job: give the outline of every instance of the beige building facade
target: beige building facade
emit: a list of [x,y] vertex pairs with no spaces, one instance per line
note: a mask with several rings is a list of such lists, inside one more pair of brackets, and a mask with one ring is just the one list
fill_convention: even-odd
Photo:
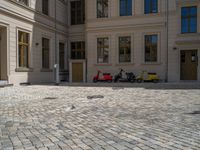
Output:
[[191,81],[200,82],[200,59],[197,58],[200,56],[200,0],[97,0],[70,0],[66,1],[60,0],[2,0],[0,3],[0,32],[1,38],[0,43],[0,80],[6,80],[10,83],[17,84],[28,82],[34,83],[55,82],[56,74],[54,67],[55,64],[59,64],[60,71],[59,80],[73,82],[92,82],[93,76],[99,71],[111,73],[113,76],[118,73],[120,68],[139,74],[144,70],[150,72],[157,73],[162,81],[174,82]]

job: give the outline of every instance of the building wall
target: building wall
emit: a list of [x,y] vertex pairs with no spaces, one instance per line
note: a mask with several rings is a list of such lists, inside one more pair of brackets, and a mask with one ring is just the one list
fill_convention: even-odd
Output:
[[[133,1],[133,16],[119,16],[119,1],[113,0],[109,1],[109,18],[96,18],[96,1],[91,0],[87,0],[87,12],[86,30],[87,52],[87,62],[88,66],[87,79],[90,83],[92,81],[92,77],[96,74],[97,70],[101,70],[104,72],[109,72],[113,75],[119,72],[119,69],[122,68],[127,71],[131,71],[136,74],[140,74],[144,70],[151,72],[156,72],[162,80],[166,80],[166,57],[167,53],[166,32],[166,23],[165,25],[166,17],[165,11],[166,1],[159,1],[158,14],[151,14],[145,15],[143,7],[144,6],[143,1],[139,0]],[[159,41],[158,44],[158,61],[155,63],[145,63],[144,58],[144,34],[158,34]],[[132,39],[131,46],[131,51],[132,63],[119,63],[118,58],[119,53],[118,46],[118,37],[123,35],[130,35]],[[97,64],[97,37],[109,37],[110,48],[109,57],[109,64]]]
[[[59,0],[56,5],[57,9],[57,20],[55,24],[55,1],[49,1],[49,17],[41,13],[41,1],[37,0],[31,0],[29,6],[29,7],[24,6],[17,3],[13,1],[6,0],[2,0],[0,3],[0,24],[8,27],[8,31],[9,40],[8,38],[9,63],[8,67],[9,71],[8,77],[9,83],[17,84],[25,82],[39,83],[44,82],[54,82],[54,75],[53,70],[55,62],[55,53],[58,52],[59,46],[59,42],[65,43],[66,59],[65,61],[67,62],[67,34],[68,30],[67,21],[67,4]],[[30,66],[28,71],[23,71],[18,69],[18,48],[17,43],[18,43],[17,39],[18,30],[23,31],[30,33]],[[50,70],[42,70],[42,37],[46,37],[50,39]],[[65,65],[66,69],[69,66]],[[57,35],[54,35],[56,31]],[[57,39],[57,41],[54,40]]]
[[[170,9],[171,10],[169,18],[169,67],[168,74],[169,82],[175,82],[180,81],[180,51],[183,50],[198,50],[198,57],[200,58],[200,11],[200,1],[196,0],[191,1],[187,0],[181,1],[182,0],[177,0],[176,3],[172,3],[174,4],[169,6],[171,6]],[[181,7],[185,7],[186,6],[196,6],[198,7],[197,20],[198,21],[197,26],[198,26],[197,33],[181,34]],[[200,81],[200,65],[198,65],[198,81]],[[200,64],[200,59],[198,59],[198,64]],[[171,1],[170,1],[171,3],[173,2]]]

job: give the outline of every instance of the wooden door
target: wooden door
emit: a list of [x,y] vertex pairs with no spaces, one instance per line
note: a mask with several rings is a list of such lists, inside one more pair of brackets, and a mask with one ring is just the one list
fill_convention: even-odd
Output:
[[181,68],[180,66],[181,70],[180,70],[181,72],[181,80],[197,80],[197,69],[198,63],[197,50],[182,50],[180,56],[181,54]]
[[83,82],[83,63],[72,63],[72,82]]

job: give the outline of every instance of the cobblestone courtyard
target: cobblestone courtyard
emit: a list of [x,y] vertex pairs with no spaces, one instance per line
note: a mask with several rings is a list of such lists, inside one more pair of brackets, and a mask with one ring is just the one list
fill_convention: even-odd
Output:
[[[90,87],[56,86],[38,86],[33,86],[9,87],[0,89],[0,150],[55,150],[59,149],[66,150],[99,150],[103,149],[108,150],[149,150],[153,149],[162,150],[174,150],[178,149],[183,150],[200,150],[200,89],[158,89],[144,88]],[[93,95],[100,95],[105,97],[91,99]]]

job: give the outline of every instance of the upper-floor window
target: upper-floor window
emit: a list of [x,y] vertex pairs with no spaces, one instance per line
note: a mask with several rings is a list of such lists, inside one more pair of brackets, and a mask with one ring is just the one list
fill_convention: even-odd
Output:
[[85,9],[84,0],[80,0],[76,1],[71,1],[71,25],[73,25],[84,24],[85,18]]
[[18,31],[18,65],[19,67],[28,68],[29,66],[29,52],[30,44],[29,40],[30,42],[29,37],[30,39],[29,33],[24,32],[22,31]]
[[145,35],[145,62],[157,62],[158,45],[158,35],[154,34],[156,35]]
[[28,6],[29,4],[29,0],[15,0],[18,2],[24,5]]
[[108,0],[97,0],[97,18],[107,18],[108,16]]
[[98,38],[97,41],[97,62],[100,63],[108,63],[109,59],[109,38],[107,37],[103,38]]
[[42,0],[42,13],[46,15],[49,15],[49,0]]
[[158,0],[144,0],[144,12],[145,14],[156,13],[158,12]]
[[120,16],[131,16],[132,14],[132,0],[120,0]]
[[197,7],[195,6],[191,6],[193,7],[182,7],[181,12],[181,32],[184,33],[193,33],[197,32]]
[[127,62],[131,62],[131,37],[129,36],[122,36],[124,37],[119,37],[119,62],[122,63]]
[[85,59],[85,42],[72,42],[71,45],[71,59]]

